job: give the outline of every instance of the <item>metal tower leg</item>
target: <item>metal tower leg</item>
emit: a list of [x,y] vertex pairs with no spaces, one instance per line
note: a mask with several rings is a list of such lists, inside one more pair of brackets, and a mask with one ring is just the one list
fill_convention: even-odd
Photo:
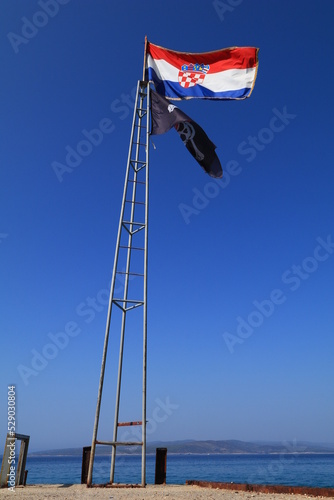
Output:
[[[87,481],[88,486],[92,484],[93,466],[96,444],[112,445],[112,453],[110,477],[110,482],[113,483],[114,479],[116,452],[116,447],[122,445],[142,445],[142,460],[141,483],[145,487],[146,471],[146,396],[147,374],[147,259],[148,225],[149,135],[149,108],[150,104],[149,89],[149,83],[142,81],[138,81],[137,90],[130,141],[122,203],[117,239],[110,293],[100,377],[89,467]],[[126,317],[128,312],[139,307],[143,307],[143,370],[142,393],[142,421],[137,423],[142,424],[142,442],[117,442],[118,425],[127,425],[119,423],[119,415],[123,359],[124,341],[126,330]],[[122,312],[119,359],[113,437],[112,441],[98,441],[97,437],[106,362],[112,311],[115,304]],[[131,277],[140,277],[143,281],[141,296],[134,299],[130,297]],[[139,252],[141,256],[142,273],[134,272],[131,267],[133,252]],[[124,275],[124,284],[123,297],[115,297],[115,283],[118,275]],[[144,231],[144,237],[140,239],[141,246],[136,246],[138,234]],[[125,271],[121,268],[120,257],[121,252],[125,262]],[[122,244],[126,236],[126,244]],[[138,220],[138,211],[140,215]]]

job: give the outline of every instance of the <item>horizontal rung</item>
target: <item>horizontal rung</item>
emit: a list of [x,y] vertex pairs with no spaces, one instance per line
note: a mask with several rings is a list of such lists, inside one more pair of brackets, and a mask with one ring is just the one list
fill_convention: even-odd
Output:
[[119,427],[126,426],[142,425],[142,421],[133,421],[131,422],[119,422],[118,425]]
[[113,301],[124,302],[129,303],[133,303],[140,304],[140,305],[144,304],[144,302],[139,300],[128,299],[120,298],[114,298]]
[[146,164],[148,162],[139,160],[132,159],[131,158],[130,162],[142,164]]
[[135,276],[144,276],[144,274],[140,273],[128,272],[120,271],[116,271],[116,274],[126,275]]
[[127,221],[122,221],[123,224],[130,224],[134,225],[145,226],[145,223],[143,222]]
[[145,205],[145,202],[136,201],[130,200],[125,200],[125,202],[134,204],[138,204]]
[[96,440],[96,444],[102,445],[117,446],[142,446],[143,444],[143,442],[124,442],[106,441],[100,441]]
[[145,248],[138,247],[128,246],[120,245],[119,248],[129,249],[134,250],[145,250]]
[[142,181],[135,180],[133,179],[128,179],[128,182],[138,183],[139,184],[146,185],[146,182]]

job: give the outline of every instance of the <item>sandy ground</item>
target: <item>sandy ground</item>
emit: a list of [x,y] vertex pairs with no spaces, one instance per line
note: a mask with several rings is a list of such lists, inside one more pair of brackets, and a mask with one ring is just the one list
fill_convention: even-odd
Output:
[[126,500],[158,500],[162,499],[169,500],[217,500],[290,500],[305,500],[308,498],[315,498],[304,495],[274,494],[258,493],[205,488],[197,486],[175,485],[164,485],[160,486],[152,485],[148,485],[145,489],[141,488],[88,488],[84,485],[42,485],[36,486],[16,487],[14,492],[6,489],[0,489],[0,499],[13,498],[18,498],[35,500],[54,499],[66,499],[70,500],[79,499],[110,499],[115,500],[119,499]]

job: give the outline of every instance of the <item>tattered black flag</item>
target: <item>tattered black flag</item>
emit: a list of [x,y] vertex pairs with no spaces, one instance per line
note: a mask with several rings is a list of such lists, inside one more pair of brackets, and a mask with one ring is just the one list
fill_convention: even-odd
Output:
[[151,96],[152,126],[151,134],[156,135],[166,133],[174,126],[188,150],[206,172],[211,176],[217,178],[222,177],[222,168],[219,160],[215,152],[216,147],[208,137],[202,128],[188,116],[176,106],[153,90],[150,90]]

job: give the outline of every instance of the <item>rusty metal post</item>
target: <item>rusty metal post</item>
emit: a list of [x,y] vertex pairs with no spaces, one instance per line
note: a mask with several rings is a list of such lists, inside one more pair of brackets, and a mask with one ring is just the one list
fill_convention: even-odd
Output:
[[21,441],[17,470],[16,485],[23,485],[24,483],[25,470],[28,451],[28,449],[30,437],[25,435],[16,434],[16,439],[20,439]]
[[86,484],[87,482],[88,473],[90,460],[91,452],[91,446],[86,446],[88,447],[83,447],[82,464],[81,480],[81,484]]
[[0,475],[0,488],[7,486],[10,469],[10,448],[14,447],[15,450],[16,441],[19,440],[21,441],[20,450],[18,461],[16,467],[15,481],[15,485],[24,485],[24,477],[30,436],[21,434],[15,433],[11,436],[8,432],[6,439]]
[[155,484],[166,484],[166,477],[167,455],[167,448],[157,448],[156,451],[155,477]]

